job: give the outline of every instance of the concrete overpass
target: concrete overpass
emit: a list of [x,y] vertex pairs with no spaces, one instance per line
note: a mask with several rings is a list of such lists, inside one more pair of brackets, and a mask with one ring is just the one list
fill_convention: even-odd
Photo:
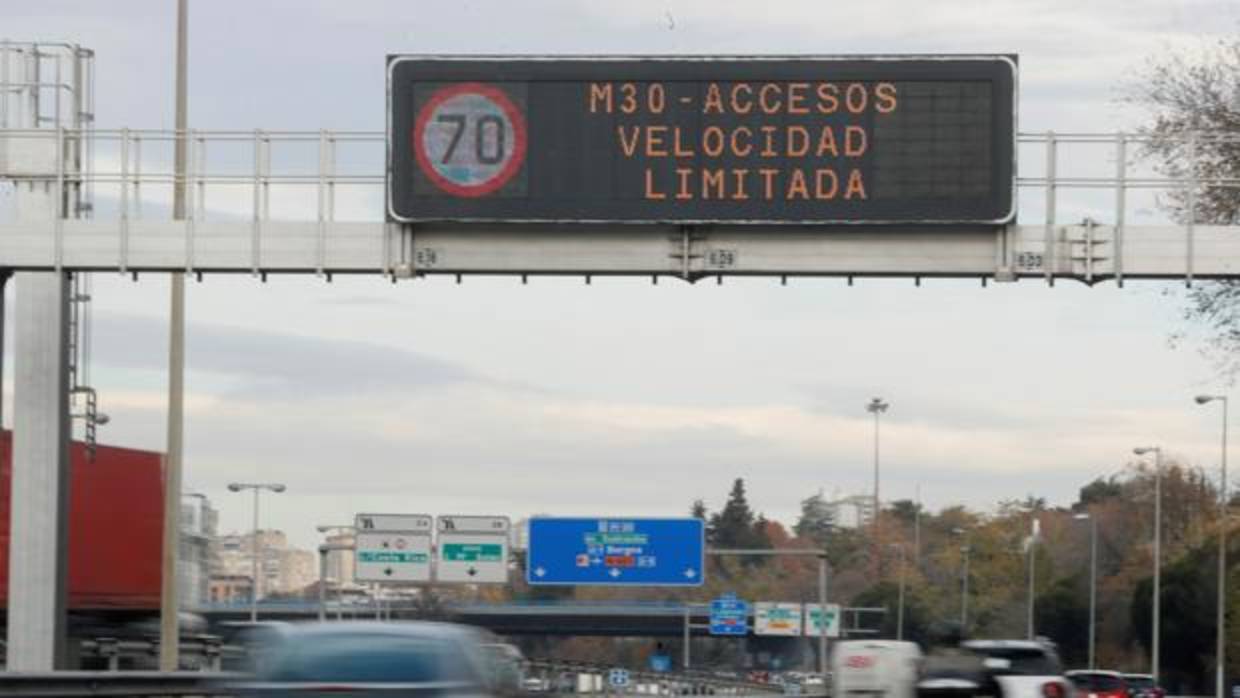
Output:
[[[435,607],[400,604],[384,610],[393,619],[432,619],[452,621],[483,627],[502,635],[630,636],[635,637],[680,637],[684,636],[686,620],[692,636],[709,636],[709,605],[704,603],[673,601],[524,601],[494,604],[490,603],[458,602]],[[312,620],[318,618],[319,606],[314,602],[260,602],[259,617],[266,620],[299,621]],[[844,635],[874,636],[885,608],[844,608]],[[194,610],[213,626],[226,621],[249,621],[249,604],[215,604]],[[374,618],[377,610],[372,604],[328,604],[328,618]]]

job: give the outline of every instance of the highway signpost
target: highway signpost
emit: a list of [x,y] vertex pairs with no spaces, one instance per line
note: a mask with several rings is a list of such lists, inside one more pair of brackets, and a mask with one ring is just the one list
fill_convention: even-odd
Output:
[[803,608],[801,603],[758,602],[754,604],[754,635],[793,636],[801,636],[803,625]]
[[738,599],[735,594],[726,594],[711,601],[709,634],[720,636],[744,636],[748,634],[749,605],[746,601]]
[[454,583],[507,583],[511,526],[508,517],[490,516],[440,516],[437,520],[437,548],[435,578],[437,582]]
[[430,582],[431,578],[431,563],[433,520],[429,515],[358,514],[355,521],[357,530],[355,546],[356,550],[355,580],[359,582],[398,583]]
[[[805,635],[811,637],[818,637],[822,635],[822,627],[821,622],[822,614],[819,604],[805,604]],[[833,638],[841,637],[841,607],[837,604],[825,604],[826,618],[826,637]]]
[[650,586],[699,586],[703,581],[705,541],[703,521],[695,518],[657,519],[641,518],[576,518],[536,517],[529,520],[529,543],[526,581],[532,585],[617,585]]

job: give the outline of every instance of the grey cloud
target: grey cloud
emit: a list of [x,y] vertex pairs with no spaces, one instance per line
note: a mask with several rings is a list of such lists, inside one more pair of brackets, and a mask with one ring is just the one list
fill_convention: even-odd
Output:
[[[409,351],[366,342],[265,332],[213,325],[190,325],[187,329],[187,370],[212,374],[230,382],[230,395],[269,399],[346,397],[352,395],[416,392],[466,383],[483,383],[486,379],[462,365]],[[166,365],[167,325],[154,318],[100,312],[95,316],[93,361],[105,367],[162,371]]]

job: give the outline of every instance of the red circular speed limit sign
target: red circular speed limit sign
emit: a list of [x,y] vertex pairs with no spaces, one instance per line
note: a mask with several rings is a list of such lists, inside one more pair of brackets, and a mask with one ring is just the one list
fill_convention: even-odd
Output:
[[503,91],[481,83],[463,83],[449,86],[436,91],[418,113],[412,139],[416,160],[423,173],[443,191],[461,197],[481,197],[496,191],[516,174],[524,161],[526,150],[526,127],[523,115]]

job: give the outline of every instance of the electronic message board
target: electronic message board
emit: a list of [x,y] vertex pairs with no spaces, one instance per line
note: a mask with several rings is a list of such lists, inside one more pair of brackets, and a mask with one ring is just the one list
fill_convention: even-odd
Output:
[[1002,223],[1013,219],[1016,62],[1008,56],[792,58],[448,58],[391,55],[388,61],[388,219],[398,221],[701,223]]

